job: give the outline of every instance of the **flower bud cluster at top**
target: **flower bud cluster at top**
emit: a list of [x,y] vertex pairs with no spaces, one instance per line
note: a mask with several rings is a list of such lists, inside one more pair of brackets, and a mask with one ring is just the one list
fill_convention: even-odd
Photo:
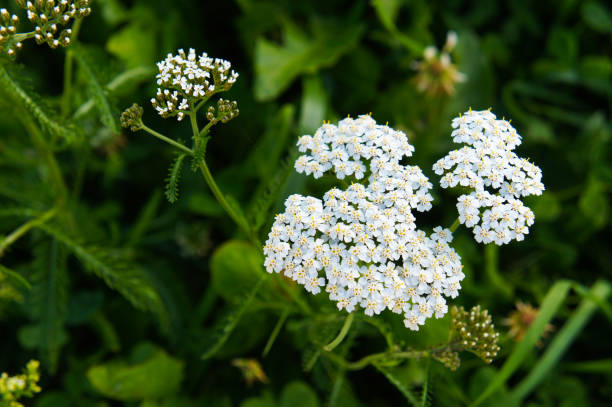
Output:
[[423,53],[423,60],[414,62],[412,67],[417,70],[417,74],[414,80],[418,90],[432,96],[450,95],[454,93],[456,84],[465,81],[465,75],[458,71],[457,66],[451,62],[450,54],[454,49],[457,43],[457,34],[452,31],[447,34],[447,40],[441,52],[434,46],[427,46]]
[[15,34],[17,33],[17,27],[19,23],[19,19],[17,15],[11,15],[6,8],[2,8],[0,11],[0,54],[6,54],[10,57],[15,56],[17,50],[21,49],[22,43],[15,38]]
[[206,100],[216,93],[229,90],[237,80],[239,74],[231,70],[231,63],[222,59],[208,57],[206,53],[196,57],[195,49],[190,49],[187,55],[181,48],[176,55],[168,54],[167,58],[157,64],[159,71],[156,77],[159,87],[155,98],[151,98],[151,104],[163,118],[176,116],[179,121],[194,108],[196,103],[202,100]]
[[460,346],[465,350],[472,352],[487,363],[491,363],[493,359],[500,350],[498,343],[499,337],[499,333],[495,332],[491,317],[487,310],[481,310],[479,305],[472,308],[469,313],[462,307],[452,307],[451,311],[452,319],[451,323],[454,334],[453,340],[458,341]]
[[17,0],[17,4],[26,10],[28,20],[35,25],[34,33],[33,37],[38,44],[47,43],[52,49],[61,46],[65,47],[69,45],[71,41],[72,31],[70,28],[61,29],[61,26],[67,26],[71,20],[86,17],[91,13],[90,0],[37,0],[33,1]]
[[386,308],[396,313],[404,313],[406,327],[416,330],[431,316],[442,317],[448,310],[445,297],[457,297],[463,275],[459,256],[449,245],[453,236],[448,229],[436,228],[431,236],[417,229],[412,210],[426,211],[431,208],[430,183],[419,167],[400,164],[402,158],[411,156],[414,149],[403,132],[378,124],[369,116],[365,115],[356,119],[346,118],[337,125],[325,124],[312,136],[304,136],[298,140],[299,150],[306,153],[295,162],[295,170],[318,177],[331,170],[340,179],[350,176],[368,181],[363,184],[354,183],[344,190],[334,188],[325,193],[322,200],[311,196],[293,195],[286,200],[286,212],[277,216],[264,248],[265,266],[268,272],[282,273],[315,294],[324,289],[339,308],[351,312],[361,306],[367,315],[378,314]]
[[239,112],[236,101],[231,101],[223,99],[219,99],[217,103],[217,108],[210,106],[207,111],[206,117],[211,123],[215,124],[220,121],[223,123],[226,123],[238,116]]
[[131,131],[139,131],[142,127],[142,118],[144,111],[142,107],[135,103],[128,108],[121,114],[120,120],[122,128],[130,128]]
[[506,244],[513,240],[523,240],[534,220],[533,212],[519,198],[530,195],[541,195],[545,187],[541,181],[542,174],[540,168],[525,159],[518,157],[513,151],[521,142],[521,137],[508,121],[500,120],[490,111],[469,111],[452,120],[452,126],[455,130],[451,134],[454,142],[468,144],[458,150],[454,150],[434,164],[433,168],[437,175],[444,175],[439,184],[444,188],[459,186],[472,188],[473,192],[459,196],[457,205],[460,222],[473,230],[476,241],[486,243],[494,242],[499,245]]
[[37,384],[40,378],[39,369],[40,363],[35,360],[31,360],[26,366],[23,374],[15,376],[10,376],[6,373],[2,373],[0,376],[0,405],[4,406],[3,402],[5,402],[7,406],[14,407],[24,407],[18,400],[23,397],[32,397],[35,393],[39,393],[42,389]]

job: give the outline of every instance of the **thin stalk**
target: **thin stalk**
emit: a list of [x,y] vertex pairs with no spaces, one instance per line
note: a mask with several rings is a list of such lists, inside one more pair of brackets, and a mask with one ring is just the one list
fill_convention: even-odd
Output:
[[[258,240],[252,233],[249,226],[247,225],[231,206],[219,188],[206,163],[204,157],[199,164],[200,169],[203,176],[214,196],[233,221],[241,228],[253,243],[259,246],[260,245]],[[196,144],[200,142],[200,132],[198,127],[196,115],[195,111],[193,111],[189,114],[192,127],[194,141]]]
[[[62,117],[67,117],[70,113],[71,107],[72,77],[74,57],[72,50],[69,47],[66,52],[65,65],[64,63],[63,90],[61,104],[61,113]],[[72,29],[71,41],[74,43],[76,41],[83,19],[79,18],[74,22]]]
[[452,232],[450,233],[454,233],[456,230],[460,225],[460,223],[459,218],[457,218],[452,225],[451,225],[449,229]]
[[425,350],[423,351],[414,351],[392,352],[385,352],[369,355],[355,362],[350,362],[338,355],[330,352],[323,354],[341,367],[347,370],[359,370],[364,368],[371,364],[384,360],[403,359],[409,359],[427,357],[430,355],[430,351]]
[[141,123],[141,129],[152,135],[157,138],[173,146],[190,155],[193,155],[193,151],[187,147],[182,144],[175,141],[165,136],[150,128],[143,123]]
[[4,240],[0,241],[0,257],[2,257],[6,249],[33,228],[39,225],[44,223],[54,216],[57,212],[57,208],[53,208],[45,212],[40,216],[29,221],[25,223],[10,234]]
[[346,318],[342,327],[338,335],[334,340],[324,347],[324,351],[330,352],[338,346],[343,340],[346,336],[349,331],[354,319],[355,313],[351,312]]
[[284,310],[276,324],[266,344],[262,353],[262,357],[264,357],[268,354],[271,349],[283,326],[290,313],[290,310]]

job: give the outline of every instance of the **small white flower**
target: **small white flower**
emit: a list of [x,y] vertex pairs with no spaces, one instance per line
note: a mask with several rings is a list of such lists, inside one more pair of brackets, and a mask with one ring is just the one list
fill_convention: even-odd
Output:
[[458,199],[457,206],[460,222],[473,230],[476,241],[486,243],[494,242],[499,245],[506,244],[513,240],[523,240],[534,220],[533,212],[522,203],[519,198],[530,195],[541,195],[544,189],[541,170],[527,160],[517,156],[513,151],[521,142],[521,137],[513,127],[506,120],[497,120],[495,115],[489,111],[469,111],[451,121],[453,129],[451,136],[454,142],[468,144],[458,150],[454,150],[434,164],[433,168],[436,174],[443,175],[440,184],[444,189],[459,185],[472,187],[473,193],[461,195]]

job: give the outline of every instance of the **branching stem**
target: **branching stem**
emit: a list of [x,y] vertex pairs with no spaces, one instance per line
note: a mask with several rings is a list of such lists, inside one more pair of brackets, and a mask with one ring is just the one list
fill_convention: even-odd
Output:
[[44,223],[53,217],[57,212],[57,208],[52,208],[42,214],[38,217],[31,220],[25,223],[15,230],[13,232],[0,242],[0,257],[2,257],[5,252],[7,248],[15,242],[33,228],[39,225]]
[[324,351],[330,352],[338,346],[343,340],[346,336],[349,331],[355,316],[355,312],[351,312],[346,318],[342,327],[338,335],[334,340],[324,347]]
[[187,147],[182,144],[175,141],[165,136],[150,128],[143,123],[141,123],[141,129],[152,135],[157,138],[173,146],[190,155],[193,155],[193,151]]

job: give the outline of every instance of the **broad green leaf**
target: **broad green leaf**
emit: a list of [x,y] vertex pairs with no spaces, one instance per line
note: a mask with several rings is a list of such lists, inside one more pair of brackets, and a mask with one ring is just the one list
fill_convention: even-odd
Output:
[[506,360],[502,367],[487,387],[475,401],[470,405],[473,407],[479,405],[501,387],[520,366],[529,353],[534,347],[550,321],[554,316],[566,297],[571,284],[567,281],[558,281],[552,286],[543,300],[536,318],[533,322],[521,341],[515,347],[510,355]]
[[183,362],[170,356],[162,349],[149,344],[141,344],[133,351],[132,362],[120,361],[115,361],[91,367],[87,372],[87,377],[94,388],[104,396],[115,400],[126,401],[132,401],[148,399],[157,399],[169,396],[178,392],[183,378]]
[[296,406],[303,407],[319,407],[319,402],[316,394],[306,383],[300,382],[292,382],[286,386],[282,393],[279,407],[292,407]]
[[[584,327],[598,307],[597,303],[585,297],[578,308],[568,320],[552,341],[543,355],[525,378],[518,384],[512,395],[518,400],[522,400],[530,394],[540,382],[542,382],[563,356],[577,336],[582,332]],[[611,288],[610,284],[604,281],[598,281],[589,292],[594,296],[603,300],[610,294]]]
[[132,23],[112,35],[108,40],[106,46],[106,50],[124,62],[127,68],[133,68],[141,66],[154,64],[157,55],[155,39],[156,35],[156,30],[139,23]]
[[279,45],[262,38],[257,39],[255,50],[255,98],[261,101],[271,100],[278,96],[300,75],[306,73],[313,73],[324,67],[328,67],[334,64],[340,56],[356,45],[363,33],[363,26],[359,24],[338,21],[316,22],[312,25],[312,33],[308,34],[293,24],[287,21],[283,27],[283,44]]
[[298,127],[301,133],[306,134],[312,134],[321,124],[326,117],[326,113],[328,109],[328,96],[320,76],[318,75],[312,75],[303,77],[302,86],[302,95],[299,124]]
[[211,281],[214,288],[219,295],[228,301],[236,301],[241,299],[260,279],[266,273],[263,269],[263,258],[259,249],[255,248],[252,244],[242,241],[234,240],[226,243],[219,247],[213,254],[210,262],[211,276]]
[[612,16],[608,10],[597,1],[589,1],[584,3],[581,9],[582,16],[584,20],[590,28],[601,33],[608,33],[612,32]]

